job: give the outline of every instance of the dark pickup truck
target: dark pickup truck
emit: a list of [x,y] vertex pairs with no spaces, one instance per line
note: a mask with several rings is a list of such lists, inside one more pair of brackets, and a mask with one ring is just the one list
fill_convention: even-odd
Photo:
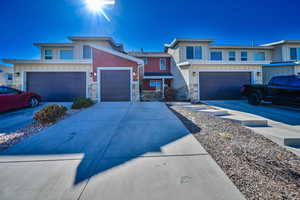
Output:
[[242,91],[242,95],[247,97],[248,99],[249,104],[256,105],[260,104],[262,100],[266,101],[270,101],[274,104],[300,105],[300,76],[294,75],[290,75],[292,76],[277,76],[272,78],[267,85],[259,84],[248,85],[244,85],[241,91]]

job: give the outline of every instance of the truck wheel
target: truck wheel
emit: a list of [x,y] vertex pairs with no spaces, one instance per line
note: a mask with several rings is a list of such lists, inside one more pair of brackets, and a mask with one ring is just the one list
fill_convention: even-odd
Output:
[[258,94],[255,93],[251,93],[248,97],[248,103],[252,105],[259,105],[261,103],[261,99],[259,98]]

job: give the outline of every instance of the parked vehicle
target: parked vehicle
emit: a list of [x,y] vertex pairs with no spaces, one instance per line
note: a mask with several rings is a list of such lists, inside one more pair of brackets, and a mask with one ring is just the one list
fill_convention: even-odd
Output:
[[27,107],[33,107],[38,106],[41,101],[41,97],[37,94],[29,92],[24,92],[19,90],[4,86],[0,86],[0,112],[2,112],[20,108]]
[[270,101],[274,104],[283,104],[296,105],[300,105],[300,76],[294,75],[290,75],[292,76],[277,76],[272,78],[267,85],[259,84],[248,85],[244,85],[242,89],[242,95],[247,97],[248,99],[249,104],[256,105],[260,104],[262,100],[266,101]]

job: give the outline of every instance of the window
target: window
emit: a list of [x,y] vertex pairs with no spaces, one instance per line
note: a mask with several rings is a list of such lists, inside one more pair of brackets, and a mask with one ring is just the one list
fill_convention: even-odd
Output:
[[202,47],[200,46],[187,46],[186,49],[186,59],[202,59]]
[[229,61],[235,61],[236,59],[236,53],[234,51],[230,51],[229,53],[228,51],[228,57]]
[[7,76],[7,80],[11,81],[13,79],[13,75],[10,73],[8,73]]
[[83,48],[83,58],[86,59],[90,59],[91,57],[91,47],[88,45],[84,45]]
[[19,94],[20,92],[14,89],[5,87],[0,87],[0,94]]
[[254,60],[257,61],[264,61],[265,59],[265,52],[255,52],[254,55]]
[[53,51],[50,49],[45,49],[44,53],[44,57],[46,60],[50,60],[53,59]]
[[60,59],[73,59],[73,50],[60,50]]
[[148,59],[147,58],[143,58],[144,64],[148,64]]
[[289,79],[291,78],[287,77],[275,77],[270,80],[270,85],[277,86],[287,86],[289,82]]
[[158,80],[150,80],[149,84],[151,88],[152,87],[161,87],[161,82]]
[[210,54],[211,61],[212,60],[222,60],[222,52],[220,51],[212,51]]
[[300,60],[300,48],[290,48],[290,59],[293,60]]
[[166,59],[160,59],[160,70],[166,70]]
[[241,52],[241,61],[247,61],[248,59],[248,52]]

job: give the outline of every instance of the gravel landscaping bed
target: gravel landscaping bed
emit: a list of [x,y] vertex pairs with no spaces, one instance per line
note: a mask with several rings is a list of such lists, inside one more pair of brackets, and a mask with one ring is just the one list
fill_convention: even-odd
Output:
[[244,195],[246,199],[252,200],[257,199],[280,200],[285,199],[294,200],[300,200],[300,158],[291,152],[273,142],[268,139],[237,123],[231,121],[177,106],[168,106],[193,134],[201,144],[214,159],[236,186]]
[[[54,125],[52,124],[44,125],[44,126],[36,122],[35,122],[30,125],[20,129],[12,133],[0,133],[0,152],[16,144],[29,137],[38,133],[48,127]],[[78,112],[80,110],[76,110],[70,109],[72,110],[68,110],[66,115],[57,121],[56,123]]]

